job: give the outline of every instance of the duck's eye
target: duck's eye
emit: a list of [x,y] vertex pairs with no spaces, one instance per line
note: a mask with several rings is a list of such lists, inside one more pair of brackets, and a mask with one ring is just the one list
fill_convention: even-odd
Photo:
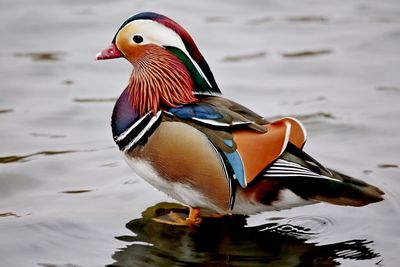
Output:
[[138,44],[143,42],[143,37],[139,35],[134,35],[132,39],[134,42]]

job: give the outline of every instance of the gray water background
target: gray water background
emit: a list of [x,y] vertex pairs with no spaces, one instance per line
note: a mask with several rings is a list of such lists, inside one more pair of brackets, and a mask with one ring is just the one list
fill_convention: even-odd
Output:
[[[110,116],[114,103],[126,84],[130,73],[130,65],[122,60],[95,62],[94,55],[109,44],[121,23],[132,14],[144,11],[156,11],[175,19],[190,32],[212,69],[225,96],[245,105],[268,118],[291,115],[299,118],[309,131],[305,150],[329,167],[362,179],[379,187],[386,193],[385,201],[361,208],[341,207],[321,204],[284,211],[259,214],[248,218],[246,229],[260,225],[291,226],[295,234],[306,228],[306,240],[292,243],[279,236],[282,251],[271,253],[276,262],[268,264],[258,259],[246,257],[246,245],[239,243],[244,254],[233,263],[216,258],[211,261],[187,244],[197,244],[190,233],[173,245],[182,254],[161,258],[150,266],[193,266],[194,262],[208,266],[280,266],[299,266],[304,260],[304,248],[313,250],[342,242],[359,240],[367,250],[360,250],[355,257],[346,257],[346,249],[325,257],[336,261],[323,266],[397,266],[400,262],[400,138],[400,1],[257,1],[253,0],[217,1],[187,1],[179,0],[129,1],[125,0],[109,1],[24,0],[10,1],[0,0],[0,266],[102,266],[120,261],[120,252],[126,252],[124,258],[149,257],[131,266],[141,266],[158,256],[147,249],[169,241],[161,235],[152,237],[153,241],[131,241],[118,237],[137,236],[124,224],[141,218],[144,210],[160,202],[173,200],[155,190],[130,171],[114,145],[110,130]],[[222,249],[219,255],[229,256],[229,252]]]

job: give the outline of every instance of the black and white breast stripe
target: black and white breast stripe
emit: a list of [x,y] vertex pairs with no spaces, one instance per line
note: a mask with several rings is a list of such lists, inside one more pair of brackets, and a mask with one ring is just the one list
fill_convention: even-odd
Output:
[[139,144],[143,144],[148,136],[153,133],[155,129],[161,121],[162,116],[162,111],[158,111],[154,116],[152,112],[147,113],[139,119],[123,132],[119,135],[113,137],[120,150],[124,152],[135,147],[135,146]]
[[308,169],[308,168],[304,167],[299,164],[282,159],[278,159],[264,172],[263,176],[269,178],[292,177],[304,177],[309,178],[326,179],[338,182],[341,182],[341,180],[319,174]]

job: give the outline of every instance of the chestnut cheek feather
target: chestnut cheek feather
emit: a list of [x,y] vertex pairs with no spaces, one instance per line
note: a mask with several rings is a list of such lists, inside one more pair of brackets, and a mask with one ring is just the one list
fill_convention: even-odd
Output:
[[174,107],[180,104],[184,104],[193,102],[197,100],[193,94],[193,81],[185,66],[177,57],[167,50],[156,45],[146,45],[138,46],[134,54],[130,54],[128,58],[133,65],[133,69],[128,87],[130,102],[134,110],[142,116],[151,110],[155,114],[162,106],[169,107]]

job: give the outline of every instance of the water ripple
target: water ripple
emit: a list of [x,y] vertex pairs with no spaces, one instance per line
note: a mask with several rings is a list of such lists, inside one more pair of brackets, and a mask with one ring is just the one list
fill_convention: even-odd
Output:
[[25,155],[14,155],[2,157],[0,157],[0,164],[5,164],[19,162],[25,162],[34,158],[37,156],[47,156],[63,154],[75,153],[84,152],[93,152],[102,150],[106,149],[115,148],[113,147],[105,147],[107,148],[96,149],[76,150],[61,150],[57,151],[47,150],[34,153]]
[[15,53],[14,56],[17,57],[24,57],[29,58],[33,61],[60,61],[63,56],[65,56],[66,53],[57,51],[53,52],[35,52],[19,53]]
[[59,193],[68,194],[77,194],[88,193],[93,191],[93,189],[78,189],[76,190],[68,190],[62,191]]
[[275,224],[267,224],[267,226],[264,230],[275,232],[284,235],[292,236],[294,237],[307,239],[316,236],[318,236],[329,233],[331,228],[336,225],[336,221],[332,218],[325,217],[319,216],[295,216],[297,217],[288,218],[274,219]]
[[235,62],[247,60],[256,59],[262,58],[266,56],[266,52],[261,51],[261,52],[252,53],[252,54],[237,55],[231,56],[226,56],[224,59],[223,57],[223,61],[228,62]]
[[45,137],[53,139],[58,138],[64,138],[67,136],[65,135],[56,134],[40,133],[31,133],[30,135],[34,137]]
[[317,234],[323,234],[328,232],[331,228],[332,227],[337,224],[335,219],[327,217],[319,216],[297,216],[288,220],[288,223],[291,224],[295,225],[299,225],[311,232]]
[[13,109],[0,109],[0,113],[10,113],[14,111]]
[[114,98],[74,98],[73,101],[79,103],[89,103],[106,102],[114,102],[118,99]]
[[20,216],[13,212],[3,212],[5,213],[0,213],[0,218],[3,217],[16,217],[16,218],[20,217]]
[[18,156],[20,155],[14,155],[2,157],[0,157],[0,164],[4,164],[18,162],[24,162],[33,157],[37,156],[41,156],[41,155],[45,156],[63,154],[76,152],[78,151],[70,150],[67,150],[63,151],[42,151],[30,154],[24,155]]
[[303,57],[307,57],[323,55],[329,54],[333,53],[333,50],[329,49],[322,49],[318,50],[309,50],[290,52],[282,53],[282,56],[286,58],[292,58]]

